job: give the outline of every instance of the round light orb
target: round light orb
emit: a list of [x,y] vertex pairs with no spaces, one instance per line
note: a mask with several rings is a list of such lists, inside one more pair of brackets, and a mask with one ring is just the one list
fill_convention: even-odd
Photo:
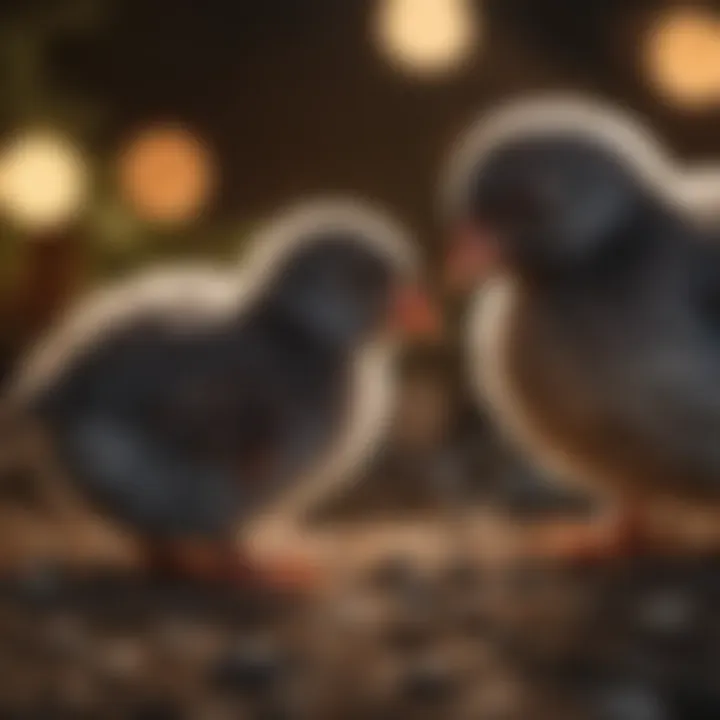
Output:
[[40,232],[53,229],[71,222],[84,208],[88,193],[89,173],[87,161],[75,143],[63,135],[49,131],[31,130],[14,135],[0,150],[0,208],[7,218],[21,229],[30,232]]
[[376,35],[380,48],[392,63],[407,72],[420,75],[435,75],[449,72],[458,67],[469,58],[479,39],[478,19],[471,6],[470,0],[378,0]]
[[720,15],[700,8],[676,7],[660,14],[650,25],[647,36],[646,53],[647,74],[652,85],[663,98],[672,104],[691,110],[703,109],[712,105],[720,105]]
[[124,198],[138,216],[142,219],[161,224],[179,224],[189,222],[197,218],[206,207],[216,184],[216,169],[213,157],[207,146],[187,128],[175,125],[150,127],[134,137],[120,155],[118,171],[119,185]]

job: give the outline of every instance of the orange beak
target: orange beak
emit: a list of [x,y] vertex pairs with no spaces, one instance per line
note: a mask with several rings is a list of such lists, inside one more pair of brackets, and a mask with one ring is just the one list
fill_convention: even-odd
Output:
[[442,316],[437,307],[432,303],[427,294],[420,287],[413,285],[405,285],[399,290],[395,298],[391,312],[390,326],[392,331],[396,332],[406,338],[412,338],[426,340],[437,340],[442,336],[443,328]]
[[444,284],[451,291],[461,293],[467,292],[476,284],[486,279],[500,264],[501,259],[496,238],[490,233],[485,231],[471,223],[465,223],[460,225],[454,233],[451,241],[449,254],[446,259],[444,270]]

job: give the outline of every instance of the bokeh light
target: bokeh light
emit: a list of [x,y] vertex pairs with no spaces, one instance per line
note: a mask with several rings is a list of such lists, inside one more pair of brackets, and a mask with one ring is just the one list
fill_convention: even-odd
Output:
[[214,159],[206,144],[187,128],[177,125],[165,125],[147,128],[134,137],[120,155],[118,172],[120,188],[124,198],[140,218],[153,222],[167,224],[179,224],[195,220],[206,207],[216,185],[217,175]]
[[[573,451],[573,432],[562,433],[563,398],[572,398],[571,365],[518,357],[517,369],[486,353],[488,322],[503,330],[503,277],[489,294],[477,283],[492,247],[449,247],[466,209],[470,180],[495,145],[542,131],[598,136],[653,193],[659,224],[672,224],[673,239],[715,240],[720,196],[720,134],[713,128],[720,72],[716,0],[590,2],[557,0],[384,0],[312,2],[122,3],[115,0],[13,1],[0,8],[0,180],[0,381],[0,718],[220,718],[529,720],[720,720],[720,496],[691,489],[713,451],[670,415],[682,412],[682,370],[712,352],[711,302],[693,313],[679,281],[692,263],[668,268],[647,243],[647,267],[633,266],[649,322],[642,330],[649,375],[672,353],[683,353],[676,396],[619,398],[603,381],[646,361],[636,353],[623,366],[612,343],[631,325],[632,297],[613,292],[611,274],[598,273],[609,300],[590,309],[617,320],[613,338],[591,318],[579,330],[593,336],[593,378],[579,367],[578,393],[608,392],[607,403],[648,416],[662,400],[668,447],[613,448],[603,433],[594,438],[591,402],[580,407],[588,448],[601,445],[614,476],[601,494],[574,482],[532,439],[505,433],[488,404],[507,370],[522,370],[548,423],[559,423],[555,451]],[[294,242],[313,244],[324,232],[364,236],[399,269],[383,281],[353,253],[307,266],[308,278],[339,262],[358,287],[332,315],[291,284],[278,292]],[[325,331],[351,330],[391,284],[421,281],[444,313],[446,332],[436,335],[386,332],[355,352]],[[403,292],[392,306],[418,331],[432,318]],[[621,490],[619,479],[640,473],[644,464],[660,472],[642,488]],[[677,448],[674,472],[658,465]]]
[[0,152],[0,205],[6,217],[24,231],[41,232],[67,223],[77,216],[83,208],[87,197],[89,176],[87,162],[75,143],[63,135],[50,131],[33,130],[16,134],[8,141]]
[[720,103],[720,15],[700,8],[676,7],[661,14],[655,18],[648,31],[646,51],[647,70],[652,86],[669,102],[689,110],[701,109]]
[[478,40],[478,20],[468,0],[380,0],[377,15],[377,37],[382,50],[392,62],[407,72],[425,75],[441,74],[455,69],[468,59]]

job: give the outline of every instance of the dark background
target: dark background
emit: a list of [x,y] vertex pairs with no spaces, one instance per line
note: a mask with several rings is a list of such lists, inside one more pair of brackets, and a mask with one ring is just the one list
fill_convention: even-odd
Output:
[[[462,325],[449,323],[448,345],[409,352],[398,418],[359,488],[319,511],[322,520],[360,519],[356,553],[345,556],[330,595],[296,609],[262,600],[261,613],[221,586],[176,587],[162,578],[114,575],[111,567],[129,551],[97,518],[57,517],[44,493],[58,479],[50,462],[47,483],[17,472],[0,478],[0,548],[19,577],[0,598],[0,718],[120,717],[129,719],[205,717],[303,718],[386,717],[489,717],[514,719],[707,720],[720,718],[717,676],[720,643],[718,553],[709,558],[608,558],[560,571],[556,558],[536,558],[533,539],[550,529],[557,548],[592,550],[592,499],[568,493],[524,463],[498,438],[466,389],[467,370],[456,352]],[[284,204],[314,193],[355,192],[377,200],[417,230],[432,269],[442,252],[442,236],[435,222],[440,168],[456,135],[497,102],[537,90],[576,90],[632,108],[686,161],[720,162],[720,101],[692,111],[662,100],[650,87],[642,63],[645,30],[661,6],[705,6],[717,12],[720,45],[720,3],[657,0],[489,0],[474,3],[482,24],[480,48],[466,65],[436,77],[412,76],[392,66],[373,43],[374,0],[0,0],[0,143],[40,121],[65,131],[90,153],[94,190],[88,220],[45,236],[26,238],[0,216],[0,383],[13,368],[23,348],[53,322],[62,304],[110,271],[134,269],[157,250],[204,252],[229,248],[234,258],[249,227]],[[213,150],[222,176],[209,210],[187,226],[158,230],[135,221],[133,258],[104,257],[99,205],[119,203],[108,181],[121,148],[140,130],[162,121],[184,123]],[[493,569],[475,567],[466,511],[489,500],[489,509],[511,510],[510,525],[482,538],[534,551]],[[397,522],[405,512],[423,520],[423,547],[398,554],[375,520]],[[354,618],[358,597],[384,607],[378,618]],[[437,569],[425,568],[422,550],[448,546]],[[494,689],[512,700],[509,714],[493,706]],[[310,698],[295,698],[294,670],[299,674]],[[389,657],[398,673],[390,682],[382,673]],[[107,573],[95,571],[96,557],[112,560]],[[515,520],[551,520],[521,528]],[[93,567],[73,576],[74,563]]]
[[276,0],[233,2],[227,0],[128,0],[108,9],[102,28],[82,38],[59,39],[51,50],[52,83],[100,100],[109,111],[101,141],[109,146],[133,127],[156,118],[182,118],[207,138],[219,154],[224,179],[216,208],[220,214],[255,216],[299,195],[328,190],[354,190],[379,199],[423,229],[425,239],[434,250],[438,240],[431,235],[437,173],[453,136],[490,104],[530,89],[572,89],[587,91],[628,105],[648,116],[659,133],[684,157],[705,159],[720,155],[717,111],[686,114],[663,103],[648,88],[637,65],[642,25],[663,2],[644,0],[495,0],[477,4],[484,20],[483,46],[475,58],[459,71],[425,81],[405,76],[388,65],[373,46],[370,26],[375,3],[365,0]]

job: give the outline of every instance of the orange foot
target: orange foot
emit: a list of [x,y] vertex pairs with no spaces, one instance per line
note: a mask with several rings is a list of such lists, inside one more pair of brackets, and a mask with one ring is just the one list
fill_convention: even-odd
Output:
[[531,554],[543,559],[547,559],[563,561],[590,561],[601,558],[605,551],[604,543],[596,528],[578,523],[544,525],[532,528],[525,537],[524,548],[524,554]]
[[319,589],[323,580],[323,574],[319,565],[308,558],[299,556],[283,555],[257,562],[253,569],[258,586],[273,591],[304,595],[311,594]]
[[161,575],[192,579],[208,583],[225,584],[275,592],[308,594],[314,591],[320,584],[322,578],[319,565],[306,558],[281,553],[271,558],[253,559],[236,548],[214,543],[199,542],[195,541],[152,546],[149,553],[150,560],[149,569],[153,572]]
[[528,540],[529,550],[541,556],[569,562],[599,562],[637,555],[650,548],[651,544],[648,530],[640,513],[633,508],[621,511],[611,519],[603,519],[593,522],[570,522],[543,526],[530,533]]

